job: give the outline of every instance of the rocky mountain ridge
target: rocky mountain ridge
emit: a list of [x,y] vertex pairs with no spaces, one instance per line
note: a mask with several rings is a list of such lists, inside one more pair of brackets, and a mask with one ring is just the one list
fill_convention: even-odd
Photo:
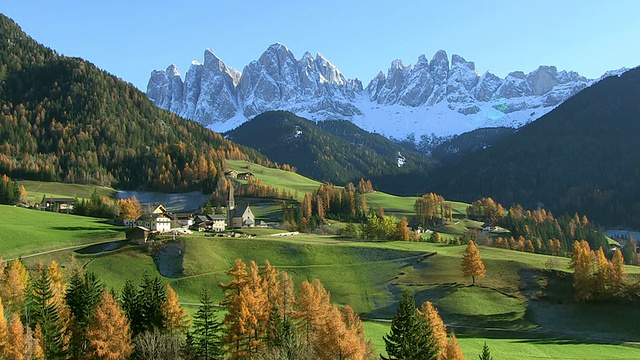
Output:
[[165,70],[153,71],[147,87],[147,95],[156,105],[186,118],[197,121],[217,131],[226,131],[265,111],[274,110],[287,110],[314,120],[347,119],[367,130],[400,139],[409,135],[418,136],[426,134],[447,135],[456,134],[482,127],[501,126],[519,127],[539,117],[594,82],[572,71],[559,71],[553,66],[542,66],[527,74],[521,71],[512,72],[503,79],[489,72],[479,75],[473,63],[454,53],[450,61],[445,51],[438,51],[430,61],[422,54],[415,65],[404,66],[401,60],[394,60],[386,75],[381,72],[364,88],[360,80],[346,78],[333,63],[318,53],[314,58],[308,51],[298,61],[287,47],[278,43],[271,46],[256,60],[247,65],[241,73],[227,66],[209,48],[205,51],[203,64],[193,61],[183,80],[174,64]]

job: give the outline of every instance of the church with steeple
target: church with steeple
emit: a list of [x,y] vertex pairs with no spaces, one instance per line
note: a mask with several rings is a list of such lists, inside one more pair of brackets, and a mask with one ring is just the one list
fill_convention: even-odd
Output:
[[249,203],[238,207],[237,208],[235,202],[233,185],[231,182],[229,186],[227,205],[227,226],[230,228],[255,227],[255,217],[250,208]]

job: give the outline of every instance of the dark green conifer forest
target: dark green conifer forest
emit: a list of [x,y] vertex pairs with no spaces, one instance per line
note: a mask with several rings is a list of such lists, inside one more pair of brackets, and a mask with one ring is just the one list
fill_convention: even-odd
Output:
[[159,109],[140,91],[133,86],[99,69],[85,60],[61,56],[31,39],[10,19],[0,15],[0,172],[16,179],[28,179],[105,185],[126,189],[146,189],[163,191],[212,190],[225,166],[224,159],[248,159],[267,164],[266,159],[255,151],[238,146],[196,123],[185,120]]

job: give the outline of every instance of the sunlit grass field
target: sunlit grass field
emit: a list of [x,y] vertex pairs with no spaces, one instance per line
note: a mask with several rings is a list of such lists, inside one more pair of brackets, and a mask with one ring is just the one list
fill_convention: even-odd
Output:
[[[229,282],[226,272],[238,257],[247,262],[254,259],[261,267],[267,259],[278,269],[289,273],[297,285],[304,280],[319,278],[330,292],[333,303],[352,306],[363,318],[367,335],[377,346],[379,352],[384,352],[383,336],[387,333],[400,295],[405,289],[414,294],[418,305],[427,299],[435,304],[448,327],[455,331],[467,360],[476,358],[486,340],[495,359],[640,359],[640,349],[620,344],[640,340],[640,310],[616,304],[576,304],[572,298],[569,259],[479,246],[487,273],[471,287],[471,279],[463,277],[460,270],[464,245],[346,240],[330,235],[301,234],[290,237],[272,237],[276,229],[248,229],[247,233],[256,234],[255,238],[226,238],[205,236],[200,234],[182,236],[177,239],[183,246],[180,259],[183,273],[171,278],[161,276],[148,246],[126,245],[115,250],[83,254],[71,249],[23,259],[32,270],[40,262],[47,263],[55,259],[66,269],[78,266],[94,272],[117,294],[128,278],[138,283],[144,273],[161,278],[172,285],[184,303],[197,303],[202,289],[206,287],[218,302],[224,296],[217,284]],[[0,256],[6,259],[62,248],[98,242],[124,239],[124,230],[97,219],[45,212],[0,205]],[[252,171],[264,184],[298,191],[299,196],[317,189],[320,184],[296,174],[238,161],[228,161],[230,168],[240,172]],[[366,195],[369,208],[383,207],[388,215],[411,216],[416,197],[400,197],[377,192]],[[24,183],[30,195],[39,201],[42,195],[90,197],[93,187],[73,188],[66,184]],[[467,204],[455,202],[453,207],[455,220],[437,229],[447,239],[460,237],[470,228],[480,228],[481,223],[464,219]],[[279,201],[256,201],[251,204],[256,215],[267,219],[279,215]],[[640,269],[629,265],[630,282],[639,282]],[[345,224],[332,221],[334,231]],[[187,306],[192,313],[196,307]]]
[[0,205],[0,256],[5,259],[14,258],[51,250],[103,241],[120,240],[125,238],[124,228],[112,226],[101,219],[65,214],[47,212],[5,205]]

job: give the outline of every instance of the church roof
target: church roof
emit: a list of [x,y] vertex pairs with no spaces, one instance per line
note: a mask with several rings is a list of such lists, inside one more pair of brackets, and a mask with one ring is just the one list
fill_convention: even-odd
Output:
[[243,205],[242,205],[233,209],[233,217],[240,217],[246,212],[248,208],[250,208],[249,204],[245,204]]

